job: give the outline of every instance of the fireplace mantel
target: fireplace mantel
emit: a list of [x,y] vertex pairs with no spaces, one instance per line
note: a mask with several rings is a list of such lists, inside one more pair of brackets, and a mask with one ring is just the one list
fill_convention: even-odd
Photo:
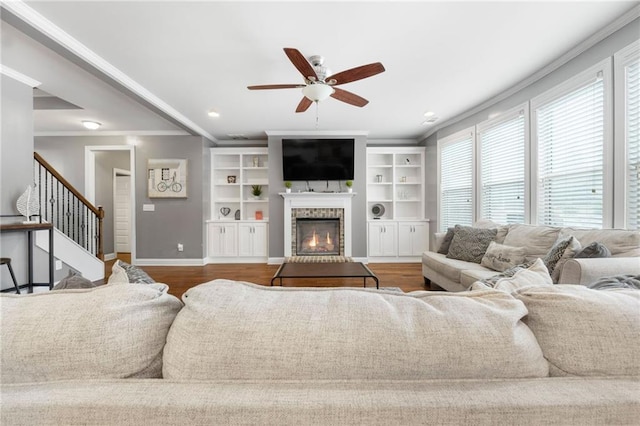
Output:
[[279,193],[284,199],[284,256],[289,258],[292,254],[291,248],[292,234],[292,209],[303,208],[339,208],[343,209],[344,215],[344,256],[348,257],[352,256],[352,237],[351,235],[352,199],[357,193],[339,192],[332,193],[316,192],[296,192],[286,193]]

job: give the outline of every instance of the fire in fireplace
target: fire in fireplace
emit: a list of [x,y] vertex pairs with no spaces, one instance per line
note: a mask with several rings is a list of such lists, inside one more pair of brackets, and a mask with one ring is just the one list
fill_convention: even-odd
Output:
[[296,255],[300,256],[309,255],[340,255],[340,222],[339,218],[296,218]]

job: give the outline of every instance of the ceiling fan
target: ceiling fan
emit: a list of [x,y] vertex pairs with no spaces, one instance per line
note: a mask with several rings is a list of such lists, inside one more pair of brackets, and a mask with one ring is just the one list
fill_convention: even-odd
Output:
[[280,89],[301,88],[304,96],[298,105],[296,111],[297,113],[306,111],[313,102],[318,102],[330,97],[355,106],[364,107],[369,101],[351,92],[335,87],[344,84],[370,77],[385,71],[383,65],[379,62],[368,64],[330,75],[330,71],[323,66],[324,58],[320,56],[311,56],[308,61],[296,48],[284,48],[285,53],[296,68],[302,75],[304,79],[304,84],[280,84],[247,86],[249,90],[259,90]]

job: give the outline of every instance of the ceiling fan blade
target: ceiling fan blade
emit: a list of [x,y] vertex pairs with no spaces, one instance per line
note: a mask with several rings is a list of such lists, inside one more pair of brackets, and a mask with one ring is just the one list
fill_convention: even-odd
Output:
[[340,72],[325,79],[328,83],[332,80],[337,81],[332,85],[339,85],[367,78],[385,71],[384,66],[379,62],[368,64]]
[[369,103],[369,101],[355,94],[345,90],[338,88],[334,88],[335,92],[330,96],[336,99],[341,101],[355,106],[362,107]]
[[304,112],[311,106],[312,102],[309,98],[305,97],[303,97],[296,109],[296,113]]
[[258,85],[248,86],[246,87],[250,90],[259,90],[280,89],[299,88],[303,88],[306,86],[303,84],[273,84],[271,85]]
[[285,53],[296,68],[302,75],[307,81],[312,77],[317,81],[317,76],[312,66],[307,60],[301,53],[301,52],[294,48],[284,48]]

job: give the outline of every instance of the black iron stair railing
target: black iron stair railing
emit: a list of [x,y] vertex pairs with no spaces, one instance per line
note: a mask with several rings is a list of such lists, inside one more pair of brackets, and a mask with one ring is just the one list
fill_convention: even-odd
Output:
[[40,205],[40,219],[50,223],[78,244],[100,259],[104,261],[102,231],[104,212],[101,206],[95,207],[59,173],[37,153],[34,151],[34,178],[38,190]]

